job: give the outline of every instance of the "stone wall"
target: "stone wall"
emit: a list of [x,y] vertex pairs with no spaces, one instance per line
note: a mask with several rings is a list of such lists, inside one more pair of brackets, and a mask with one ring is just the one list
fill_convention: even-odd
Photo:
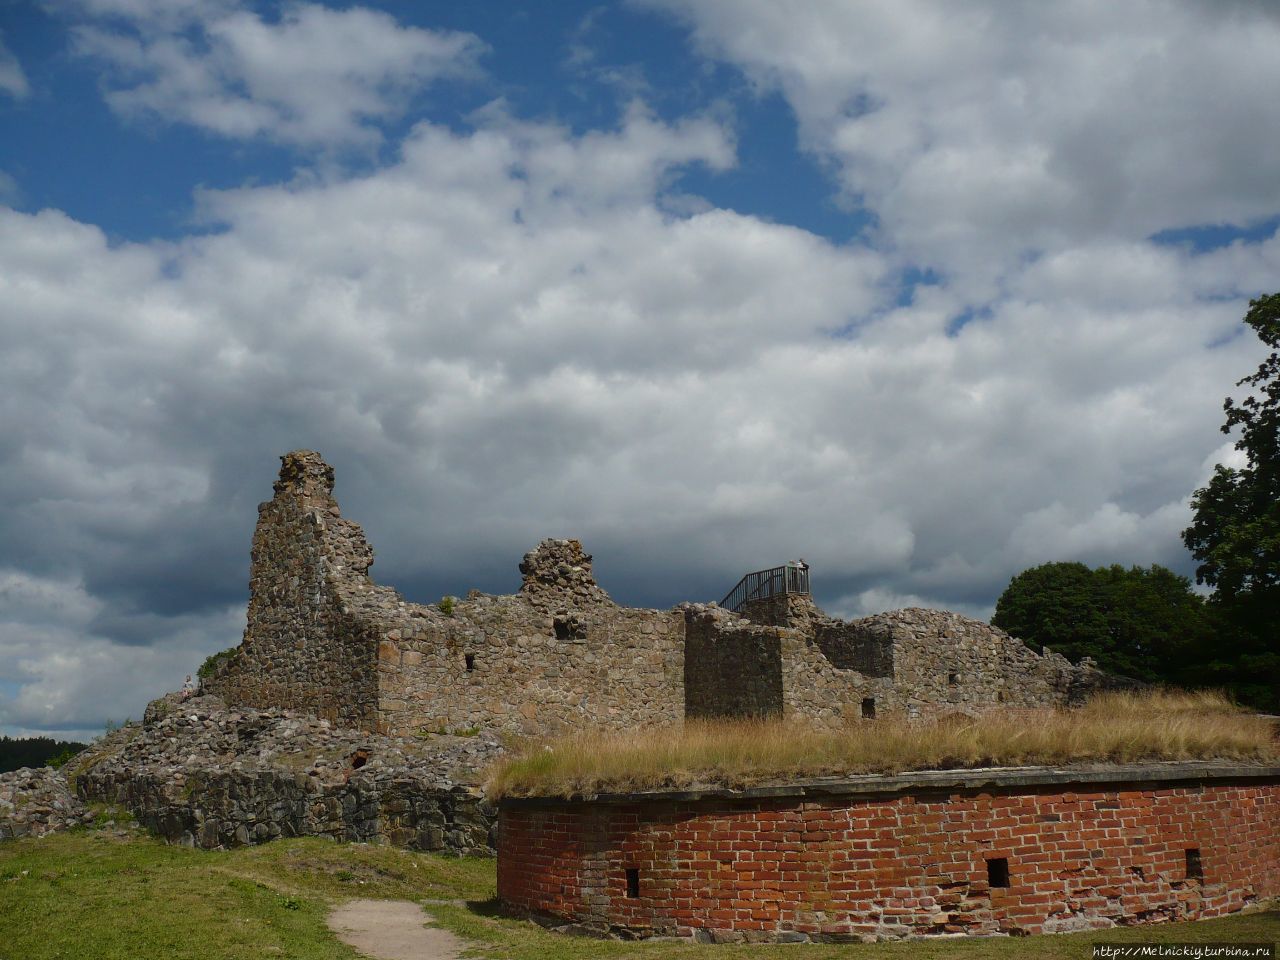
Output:
[[318,835],[343,840],[389,843],[421,850],[465,854],[490,853],[495,813],[477,787],[484,768],[503,751],[496,738],[439,736],[394,738],[335,725],[328,721],[288,711],[230,708],[211,695],[187,700],[171,694],[149,705],[142,724],[123,727],[76,757],[67,769],[81,800],[124,805],[143,826],[173,842],[204,847],[234,846],[287,836]]
[[685,685],[685,716],[694,718],[782,716],[784,712],[782,672],[782,638],[785,631],[744,621],[717,607],[688,604],[681,609],[685,615],[684,677]]
[[333,495],[334,471],[312,450],[284,455],[273,501],[261,505],[253,545],[248,621],[242,645],[205,683],[205,689],[239,705],[291,708],[365,730],[397,735],[488,729],[543,736],[584,725],[625,728],[676,723],[692,717],[781,715],[812,720],[829,727],[877,716],[927,717],[956,712],[975,714],[1003,705],[1032,706],[1076,702],[1111,679],[1052,654],[1042,655],[988,624],[946,612],[911,609],[850,621],[830,619],[805,596],[790,595],[751,602],[740,617],[711,604],[685,604],[669,612],[619,607],[593,579],[590,558],[577,540],[546,540],[522,559],[522,586],[514,596],[492,596],[473,591],[462,601],[432,606],[409,603],[368,576],[374,555],[358,525],[342,517]]
[[685,604],[678,608],[685,618],[686,715],[696,717],[783,715],[835,729],[849,722],[886,717],[933,718],[955,713],[974,715],[1004,707],[1035,707],[1079,702],[1095,690],[1131,684],[1051,653],[1037,654],[1017,639],[985,623],[945,611],[909,609],[848,621],[829,618],[806,596],[793,595],[748,602],[740,616],[710,604]]
[[973,715],[1005,707],[1031,707],[1079,703],[1098,690],[1134,686],[1133,682],[1097,671],[1087,664],[1077,665],[1050,651],[1036,653],[1023,642],[986,623],[951,612],[912,608],[846,621],[828,617],[807,598],[794,596],[747,606],[744,613],[776,628],[781,639],[784,713],[788,716],[806,717],[833,728],[854,720],[881,717],[931,718],[954,713]]
[[204,680],[204,689],[230,702],[257,707],[288,707],[356,727],[373,728],[378,715],[377,647],[382,629],[376,613],[398,604],[394,591],[374,585],[367,572],[374,556],[359,526],[342,518],[332,494],[335,474],[317,453],[303,450],[285,454],[272,501],[261,504],[251,552],[250,595],[246,631],[236,655],[221,665],[214,677]]
[[61,772],[50,767],[24,768],[0,774],[0,841],[25,837],[37,837],[91,822],[94,816],[75,795]]
[[546,540],[519,565],[524,582],[515,596],[491,596],[474,591],[448,608],[407,603],[395,590],[375,584],[368,574],[374,555],[358,524],[343,518],[333,495],[334,471],[312,450],[285,454],[273,501],[261,505],[253,543],[248,621],[241,647],[202,687],[232,703],[260,708],[283,707],[389,735],[499,728],[528,735],[552,734],[582,723],[627,726],[678,722],[683,716],[683,618],[675,613],[619,607],[592,579],[591,560],[577,540]]
[[162,774],[132,772],[91,772],[78,777],[79,794],[88,801],[119,804],[129,810],[143,827],[173,843],[206,848],[233,847],[293,836],[326,836],[343,841],[385,843],[417,850],[465,855],[491,855],[494,814],[477,790],[460,786],[444,789],[407,776],[399,779],[358,780],[342,784],[321,784],[305,776],[277,770],[247,771],[225,768],[194,772],[177,782]]
[[493,727],[529,734],[554,734],[583,724],[625,727],[677,723],[684,715],[684,619],[671,612],[619,607],[591,577],[591,559],[576,540],[547,540],[520,563],[524,583],[514,596],[492,596],[473,592],[455,605],[450,615],[417,618],[406,628],[387,632],[379,652],[380,728],[389,732],[407,732],[419,729]]
[[961,934],[982,935],[1047,933],[1220,916],[1280,892],[1280,768],[1174,764],[1112,770],[930,773],[764,789],[601,798],[593,802],[552,799],[503,801],[499,814],[498,895],[515,912],[602,933],[676,936],[719,941],[846,941]]

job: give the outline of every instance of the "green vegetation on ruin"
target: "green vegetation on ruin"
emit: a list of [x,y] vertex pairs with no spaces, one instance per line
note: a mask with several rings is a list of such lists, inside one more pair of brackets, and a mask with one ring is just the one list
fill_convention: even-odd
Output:
[[341,844],[318,838],[293,839],[229,851],[206,852],[170,846],[146,837],[125,838],[108,831],[79,830],[64,834],[0,844],[0,955],[45,960],[66,956],[86,960],[240,960],[288,956],[297,960],[352,960],[358,955],[329,934],[323,919],[333,904],[352,898],[402,899],[428,903],[436,922],[474,944],[474,956],[512,960],[707,960],[784,960],[802,952],[806,960],[938,960],[1017,957],[1075,960],[1088,954],[1091,942],[1274,942],[1280,939],[1280,907],[1273,903],[1260,911],[1218,920],[1137,927],[1068,935],[844,945],[711,946],[666,942],[605,942],[564,937],[526,922],[499,917],[495,900],[494,860],[444,858],[387,847]]
[[1244,711],[1219,692],[1154,690],[1101,694],[1079,708],[1010,709],[975,718],[956,716],[930,722],[885,719],[852,724],[841,732],[820,731],[801,723],[776,720],[702,721],[677,727],[624,731],[587,731],[526,745],[493,767],[485,788],[492,799],[509,795],[576,795],[688,787],[695,784],[719,784],[736,787],[801,778],[979,767],[1201,760],[1276,762],[1280,757],[1274,722]]
[[215,653],[206,658],[197,670],[197,676],[202,680],[212,678],[217,672],[222,663],[229,660],[237,654],[240,647],[236,646]]

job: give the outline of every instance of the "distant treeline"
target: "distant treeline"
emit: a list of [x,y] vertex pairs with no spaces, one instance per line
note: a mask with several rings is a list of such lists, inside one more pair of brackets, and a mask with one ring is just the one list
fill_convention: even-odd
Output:
[[27,738],[11,738],[7,736],[0,736],[0,773],[16,770],[23,767],[39,767],[49,765],[59,766],[71,757],[86,748],[86,744],[72,741],[61,741],[45,737]]

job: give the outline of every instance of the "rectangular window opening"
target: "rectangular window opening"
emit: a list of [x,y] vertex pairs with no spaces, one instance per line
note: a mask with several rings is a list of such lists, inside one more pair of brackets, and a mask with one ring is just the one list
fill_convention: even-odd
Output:
[[1200,848],[1190,848],[1185,850],[1185,874],[1187,879],[1203,879],[1203,871]]
[[875,719],[876,713],[876,706],[874,698],[863,698],[861,706],[861,715],[863,719]]
[[633,899],[639,898],[639,873],[638,868],[625,868],[627,897]]
[[955,672],[948,673],[948,684],[953,686],[959,684],[959,674]]
[[1009,866],[1007,858],[989,858],[986,860],[988,884],[989,888],[1008,888],[1010,884]]
[[473,671],[475,667],[475,654],[471,653],[464,654],[465,669],[469,672]]

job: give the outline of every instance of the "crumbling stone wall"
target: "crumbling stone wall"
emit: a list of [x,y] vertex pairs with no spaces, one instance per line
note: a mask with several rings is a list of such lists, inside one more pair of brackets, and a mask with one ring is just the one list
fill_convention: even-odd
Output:
[[619,607],[593,580],[590,559],[577,540],[547,540],[526,556],[520,566],[524,579],[518,594],[495,597],[475,592],[456,604],[451,614],[414,618],[407,627],[388,632],[379,650],[380,728],[389,731],[499,727],[527,734],[552,734],[580,725],[631,726],[677,723],[684,715],[683,619],[672,612]]
[[342,517],[333,495],[334,471],[315,452],[302,450],[285,455],[273,500],[260,506],[252,553],[251,596],[244,642],[204,686],[229,702],[262,708],[283,707],[388,735],[499,729],[530,735],[552,734],[580,725],[623,727],[677,723],[684,717],[778,715],[810,719],[830,727],[878,716],[921,716],[1076,702],[1112,680],[1054,654],[1040,654],[988,624],[947,612],[909,609],[846,622],[828,617],[807,596],[789,595],[752,601],[739,616],[713,605],[686,604],[671,611],[622,608],[593,580],[590,558],[577,540],[546,540],[522,559],[522,587],[512,596],[491,596],[476,591],[446,607],[412,604],[369,578],[373,552],[358,525]]
[[[946,611],[911,608],[848,621],[829,618],[806,597],[791,596],[749,605],[743,612],[778,631],[780,641],[784,715],[809,718],[832,728],[854,720],[891,716],[926,718],[955,713],[974,715],[1004,707],[1037,707],[1081,702],[1097,690],[1133,686],[1132,682],[1099,672],[1088,664],[1076,665],[1052,652],[1035,653],[1021,641],[984,622]],[[734,621],[726,616],[724,630]]]
[[284,456],[273,500],[261,504],[251,552],[250,595],[246,630],[239,651],[203,684],[207,690],[230,702],[259,707],[284,706],[357,727],[371,727],[378,715],[376,655],[381,625],[368,613],[397,603],[395,592],[375,585],[367,574],[374,555],[359,526],[343,518],[333,497],[334,471],[314,451],[298,450]]
[[717,606],[685,605],[685,713],[688,718],[782,716],[784,712],[782,669],[783,631],[773,627],[761,626],[736,618]]
[[284,456],[274,499],[260,507],[253,548],[248,622],[241,647],[203,686],[229,702],[262,708],[284,707],[390,735],[498,728],[531,735],[548,734],[585,723],[627,726],[677,722],[683,715],[683,618],[675,613],[619,607],[593,580],[590,559],[577,540],[547,540],[523,558],[523,584],[515,596],[491,596],[474,591],[448,610],[406,602],[395,590],[375,584],[367,573],[374,555],[358,524],[343,518],[333,495],[334,470],[313,451],[296,451]]
[[67,767],[80,799],[122,805],[147,829],[173,842],[209,848],[258,843],[280,837],[316,835],[342,840],[387,843],[419,850],[488,855],[496,811],[484,799],[477,785],[483,770],[503,749],[495,738],[442,736],[393,738],[340,726],[298,712],[228,708],[218,697],[206,696],[185,700],[171,694],[149,705],[142,724],[121,728],[76,757]]

